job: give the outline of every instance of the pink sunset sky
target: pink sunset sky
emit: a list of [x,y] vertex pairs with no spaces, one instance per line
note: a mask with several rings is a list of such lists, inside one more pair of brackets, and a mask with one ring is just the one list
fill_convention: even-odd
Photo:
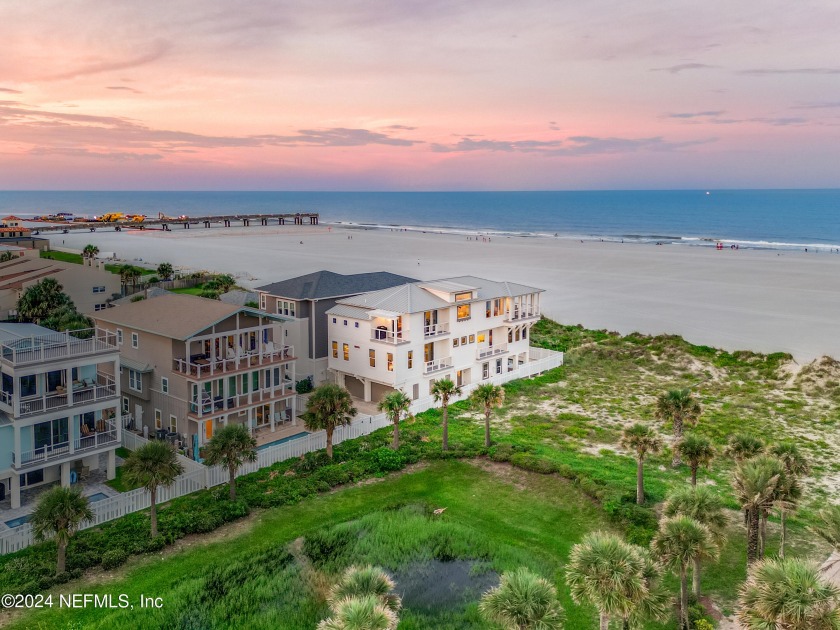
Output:
[[458,0],[300,1],[145,0],[141,2],[7,0],[0,5],[0,189],[456,190],[823,187],[840,187],[840,3],[833,0],[811,2],[646,0],[639,2],[540,0],[466,2]]

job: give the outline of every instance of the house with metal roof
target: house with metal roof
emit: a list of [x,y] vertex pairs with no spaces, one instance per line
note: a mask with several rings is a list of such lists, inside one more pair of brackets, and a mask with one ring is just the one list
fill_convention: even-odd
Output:
[[260,309],[292,318],[292,322],[286,328],[289,343],[295,346],[298,356],[297,370],[301,378],[310,377],[315,385],[326,381],[329,346],[327,336],[327,311],[335,306],[338,300],[360,294],[390,288],[418,280],[383,271],[357,274],[344,274],[323,270],[258,287]]
[[335,375],[335,380],[360,400],[376,402],[393,389],[401,389],[414,400],[428,395],[435,380],[449,377],[460,387],[515,370],[529,360],[530,329],[540,316],[540,295],[544,290],[517,283],[493,281],[472,276],[461,276],[426,282],[414,282],[337,300],[336,305],[327,311],[329,350],[328,367]]
[[288,317],[190,295],[169,293],[153,298],[124,304],[93,314],[98,326],[113,331],[121,354],[122,410],[133,415],[133,430],[171,441],[197,460],[201,459],[201,449],[219,428],[231,423],[245,424],[261,445],[303,432],[296,419],[295,395],[295,348],[285,342],[285,326],[291,321]]

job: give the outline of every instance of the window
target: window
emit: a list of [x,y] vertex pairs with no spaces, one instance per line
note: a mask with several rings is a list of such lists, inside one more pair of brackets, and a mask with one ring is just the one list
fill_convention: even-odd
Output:
[[99,303],[94,305],[94,310],[97,311],[101,311],[106,309],[108,304],[104,303]]
[[501,312],[501,300],[496,298],[493,302],[493,314],[494,316],[498,316]]
[[138,370],[129,369],[129,388],[138,392],[142,392],[142,375]]
[[413,351],[409,350],[407,354],[407,365],[408,369],[412,369],[413,365]]
[[485,314],[486,318],[490,318],[491,316],[491,303],[490,301],[486,301]]
[[161,429],[163,428],[162,421],[162,413],[160,409],[155,409],[154,413],[155,423],[155,428],[157,429]]
[[394,370],[393,359],[393,353],[387,353],[387,370],[392,372]]
[[459,322],[465,320],[470,319],[470,304],[461,304],[457,306],[457,318]]
[[455,293],[455,301],[457,302],[464,301],[472,299],[472,292],[463,292],[459,293]]
[[337,320],[334,316],[332,319],[332,323],[335,324],[337,323]]
[[508,332],[508,342],[513,342],[513,329],[510,329]]
[[355,328],[359,328],[359,322],[355,322],[354,324]]
[[489,368],[489,364],[490,363],[486,362],[482,364],[482,378],[484,379],[488,379],[490,374]]
[[502,372],[502,359],[497,359],[496,362],[496,374],[501,374]]
[[132,348],[136,348],[135,349],[139,347],[139,337],[138,333],[132,332],[131,335],[131,344]]
[[470,335],[469,336],[469,343],[471,344],[475,342],[475,336],[476,335],[472,334]]
[[167,394],[169,393],[169,383],[168,378],[162,376],[161,381],[161,387],[162,393]]
[[94,286],[93,289],[93,293],[104,293],[107,287],[103,286]]
[[349,344],[345,343],[343,345],[343,358],[345,361],[349,361]]
[[461,339],[461,345],[463,346],[467,344],[467,336],[462,336]]
[[348,321],[346,320],[347,319],[343,320],[343,325],[346,326],[348,325]]
[[296,317],[296,303],[294,302],[290,302],[289,305],[289,315],[292,317]]
[[527,334],[528,330],[527,328],[523,328],[522,331],[522,340],[527,339]]
[[332,354],[333,358],[338,358],[338,342],[336,341],[332,341]]
[[177,432],[177,417],[174,415],[170,415],[169,420],[169,430],[174,433]]
[[261,309],[266,310],[267,299],[267,295],[263,293],[264,294],[260,294],[260,307]]
[[123,396],[122,401],[122,413],[124,414],[128,414],[130,409],[130,403],[128,398]]
[[453,338],[452,343],[453,347],[459,347],[459,338],[455,337],[457,338]]
[[248,393],[249,389],[249,387],[248,374],[246,373],[241,375],[241,393],[244,394]]
[[519,341],[520,339],[521,332],[520,328],[517,328],[515,334],[515,341]]
[[369,361],[370,367],[375,367],[375,350],[370,348],[369,353]]
[[477,337],[477,339],[478,343],[484,343],[486,338],[485,333],[479,333]]
[[116,331],[118,345],[122,345],[123,341],[123,330],[118,328]]
[[260,389],[259,378],[259,373],[258,371],[254,371],[253,373],[252,371],[252,391],[256,391]]

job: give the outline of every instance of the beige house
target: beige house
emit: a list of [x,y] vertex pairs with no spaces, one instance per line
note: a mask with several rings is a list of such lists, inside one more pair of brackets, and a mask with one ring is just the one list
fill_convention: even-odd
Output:
[[12,319],[16,317],[17,302],[26,289],[47,277],[52,277],[62,285],[64,291],[72,300],[79,312],[88,314],[107,308],[108,301],[115,295],[120,295],[121,287],[119,276],[106,271],[103,264],[96,261],[88,261],[83,265],[54,260],[40,258],[36,249],[0,263],[0,319]]
[[245,424],[263,445],[302,432],[296,421],[295,360],[294,348],[283,343],[287,318],[253,309],[189,295],[167,294],[115,307],[92,314],[98,325],[115,333],[121,357],[122,410],[133,417],[133,429],[179,444],[197,461],[201,456],[201,447],[209,441],[217,429],[230,423]]

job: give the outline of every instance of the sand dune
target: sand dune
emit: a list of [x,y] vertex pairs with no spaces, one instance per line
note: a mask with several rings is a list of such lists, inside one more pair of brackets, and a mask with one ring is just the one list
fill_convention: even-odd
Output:
[[319,227],[221,228],[194,228],[189,230],[104,232],[53,235],[54,246],[79,249],[89,242],[126,260],[142,259],[153,263],[166,261],[185,269],[202,269],[236,274],[243,286],[254,286],[321,269],[348,272],[386,270],[423,279],[469,274],[526,283],[547,289],[543,297],[543,313],[560,321],[622,332],[676,333],[695,343],[726,348],[791,352],[800,363],[824,354],[840,356],[840,254],[743,250],[735,251],[677,246],[662,246],[512,237],[483,242],[458,235]]

